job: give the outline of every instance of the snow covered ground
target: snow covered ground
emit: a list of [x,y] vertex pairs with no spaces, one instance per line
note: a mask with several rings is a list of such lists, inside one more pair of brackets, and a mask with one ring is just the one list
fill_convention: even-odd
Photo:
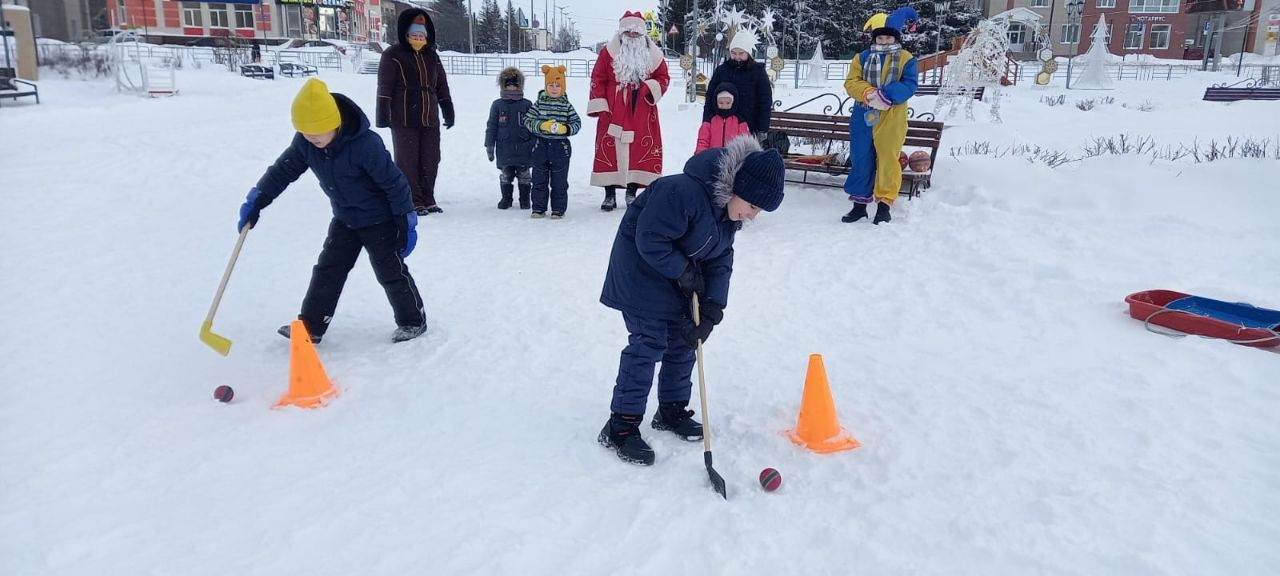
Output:
[[[1003,106],[1004,124],[951,119],[930,191],[899,203],[891,225],[841,224],[848,202],[839,190],[790,185],[783,206],[740,233],[730,306],[705,351],[716,467],[730,483],[724,503],[708,488],[700,447],[645,429],[659,456],[653,469],[628,466],[597,445],[625,332],[619,315],[596,302],[619,213],[599,213],[600,191],[589,187],[592,123],[575,140],[568,216],[558,223],[498,209],[497,173],[483,156],[483,124],[496,89],[492,78],[453,77],[459,122],[447,133],[438,195],[446,214],[424,218],[410,265],[427,301],[431,329],[427,337],[393,347],[391,312],[366,263],[358,263],[319,354],[343,394],[318,411],[268,409],[285,389],[290,354],[274,328],[295,316],[329,217],[328,203],[309,174],[267,210],[247,241],[214,325],[235,344],[227,359],[202,346],[196,335],[235,239],[234,221],[243,195],[291,138],[288,108],[301,79],[257,81],[206,68],[179,72],[179,97],[149,101],[115,94],[111,83],[45,78],[40,101],[0,108],[1,247],[0,268],[0,574],[158,574],[988,574],[1259,575],[1280,573],[1280,389],[1275,384],[1280,355],[1212,340],[1155,336],[1126,315],[1125,294],[1160,287],[1280,309],[1280,162],[1273,158],[1170,162],[1137,155],[1097,157],[1052,168],[1022,156],[949,155],[971,142],[1049,147],[1076,156],[1095,136],[1152,136],[1161,147],[1238,137],[1280,141],[1276,103],[1201,103],[1203,87],[1224,77],[1197,75],[1171,82],[1120,82],[1112,93],[1071,91],[1063,107],[1038,102],[1063,91],[1014,87]],[[842,422],[864,447],[822,457],[795,448],[782,432],[795,423],[809,353],[823,354]],[[698,115],[671,95],[662,104],[668,173],[676,172],[693,149]],[[372,112],[374,77],[328,73],[322,78]],[[767,465],[782,471],[783,488],[768,495],[755,478]],[[584,111],[587,81],[569,79],[569,96]],[[1074,101],[1105,96],[1116,102],[1081,112]],[[228,406],[210,398],[225,383],[238,393]],[[785,106],[812,96],[780,90]]]

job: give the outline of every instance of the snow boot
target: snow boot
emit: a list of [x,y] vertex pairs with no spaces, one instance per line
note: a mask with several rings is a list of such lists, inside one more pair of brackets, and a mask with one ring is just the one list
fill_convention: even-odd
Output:
[[613,413],[598,436],[598,442],[603,446],[613,450],[622,461],[634,464],[649,466],[654,464],[655,454],[649,445],[641,438],[639,427],[643,417]]
[[634,184],[629,184],[627,187],[625,197],[625,205],[630,206],[634,201],[637,195],[638,185]]
[[[277,333],[288,339],[291,338],[291,324],[287,324],[278,328]],[[312,344],[319,344],[324,336],[320,334],[316,334],[309,329],[308,330]]]
[[498,209],[507,210],[513,205],[513,192],[514,186],[510,183],[501,183],[501,199],[498,205]]
[[883,222],[891,222],[890,208],[889,204],[881,202],[877,206],[877,210],[873,220],[873,224],[877,225]]
[[522,210],[529,210],[531,207],[530,195],[531,189],[531,184],[520,183],[518,184],[519,194],[519,208]]
[[605,196],[600,208],[603,211],[608,212],[614,210],[616,207],[616,187],[611,186],[605,188]]
[[532,211],[531,214],[531,218],[535,219],[539,219],[544,218],[546,214],[545,213],[544,211]]
[[660,403],[659,408],[651,422],[651,426],[656,430],[669,431],[686,441],[697,442],[703,440],[703,428],[701,424],[691,418],[695,412],[686,409],[686,402],[670,402],[668,403]]
[[845,223],[852,223],[865,218],[868,216],[866,204],[855,203],[854,208],[841,218],[841,221]]
[[415,338],[423,334],[427,331],[428,326],[425,322],[418,326],[399,326],[393,334],[392,339],[394,343],[404,342]]
[[552,211],[550,215],[550,219],[554,220],[558,220],[563,218],[563,212],[553,211]]
[[435,214],[444,213],[443,209],[436,205],[434,206],[430,206],[425,209],[427,214]]
[[429,212],[427,208],[419,206],[415,208],[415,211],[418,216],[427,216]]

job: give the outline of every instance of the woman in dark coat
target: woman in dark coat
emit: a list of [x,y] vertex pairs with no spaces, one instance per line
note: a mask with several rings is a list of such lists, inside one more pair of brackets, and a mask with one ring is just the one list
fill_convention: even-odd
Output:
[[[658,407],[651,427],[670,432],[687,441],[701,441],[702,426],[686,408],[691,396],[691,373],[695,363],[695,348],[722,319],[727,302],[734,257],[733,240],[743,220],[753,220],[760,212],[777,210],[783,198],[784,170],[781,156],[774,150],[763,151],[755,138],[744,136],[730,141],[726,147],[707,150],[690,158],[681,174],[658,178],[627,209],[615,237],[600,302],[621,312],[630,337],[621,355],[611,406],[611,416],[598,437],[599,443],[615,451],[622,461],[652,466],[655,454],[639,433],[658,362]],[[690,301],[696,293],[699,303],[699,322],[694,325]]]
[[754,48],[755,40],[740,31],[731,41],[730,58],[716,68],[708,83],[704,108],[703,121],[709,121],[716,113],[715,95],[719,92],[718,85],[723,82],[733,83],[739,92],[735,101],[739,115],[746,120],[750,130],[760,141],[769,129],[773,94],[764,63],[757,62],[751,58],[750,53]]
[[453,127],[455,115],[445,71],[435,48],[435,33],[434,24],[425,10],[414,8],[401,12],[397,25],[399,42],[383,52],[379,66],[376,117],[377,127],[391,127],[395,161],[409,182],[416,212],[421,215],[443,212],[435,198],[435,186],[440,158],[440,137],[441,115],[445,129]]

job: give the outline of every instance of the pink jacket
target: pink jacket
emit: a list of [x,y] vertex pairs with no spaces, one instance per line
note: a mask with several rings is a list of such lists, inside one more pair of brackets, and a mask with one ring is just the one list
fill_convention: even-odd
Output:
[[747,123],[739,119],[736,115],[727,117],[716,115],[709,120],[704,122],[700,126],[695,154],[709,149],[724,147],[727,142],[738,136],[749,134],[749,127]]

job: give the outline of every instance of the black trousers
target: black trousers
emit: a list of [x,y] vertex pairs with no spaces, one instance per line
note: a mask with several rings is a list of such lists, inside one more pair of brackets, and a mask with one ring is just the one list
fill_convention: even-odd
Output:
[[315,265],[299,318],[303,320],[311,334],[324,334],[331,320],[349,273],[363,248],[366,252],[376,278],[385,291],[394,313],[397,326],[420,326],[426,321],[423,303],[415,283],[399,253],[405,242],[397,226],[391,221],[353,230],[334,217],[330,224],[324,246]]
[[407,179],[411,189],[415,208],[431,207],[436,205],[435,190],[439,164],[441,160],[441,150],[440,145],[441,135],[439,127],[421,128],[393,128],[392,133],[394,162]]

